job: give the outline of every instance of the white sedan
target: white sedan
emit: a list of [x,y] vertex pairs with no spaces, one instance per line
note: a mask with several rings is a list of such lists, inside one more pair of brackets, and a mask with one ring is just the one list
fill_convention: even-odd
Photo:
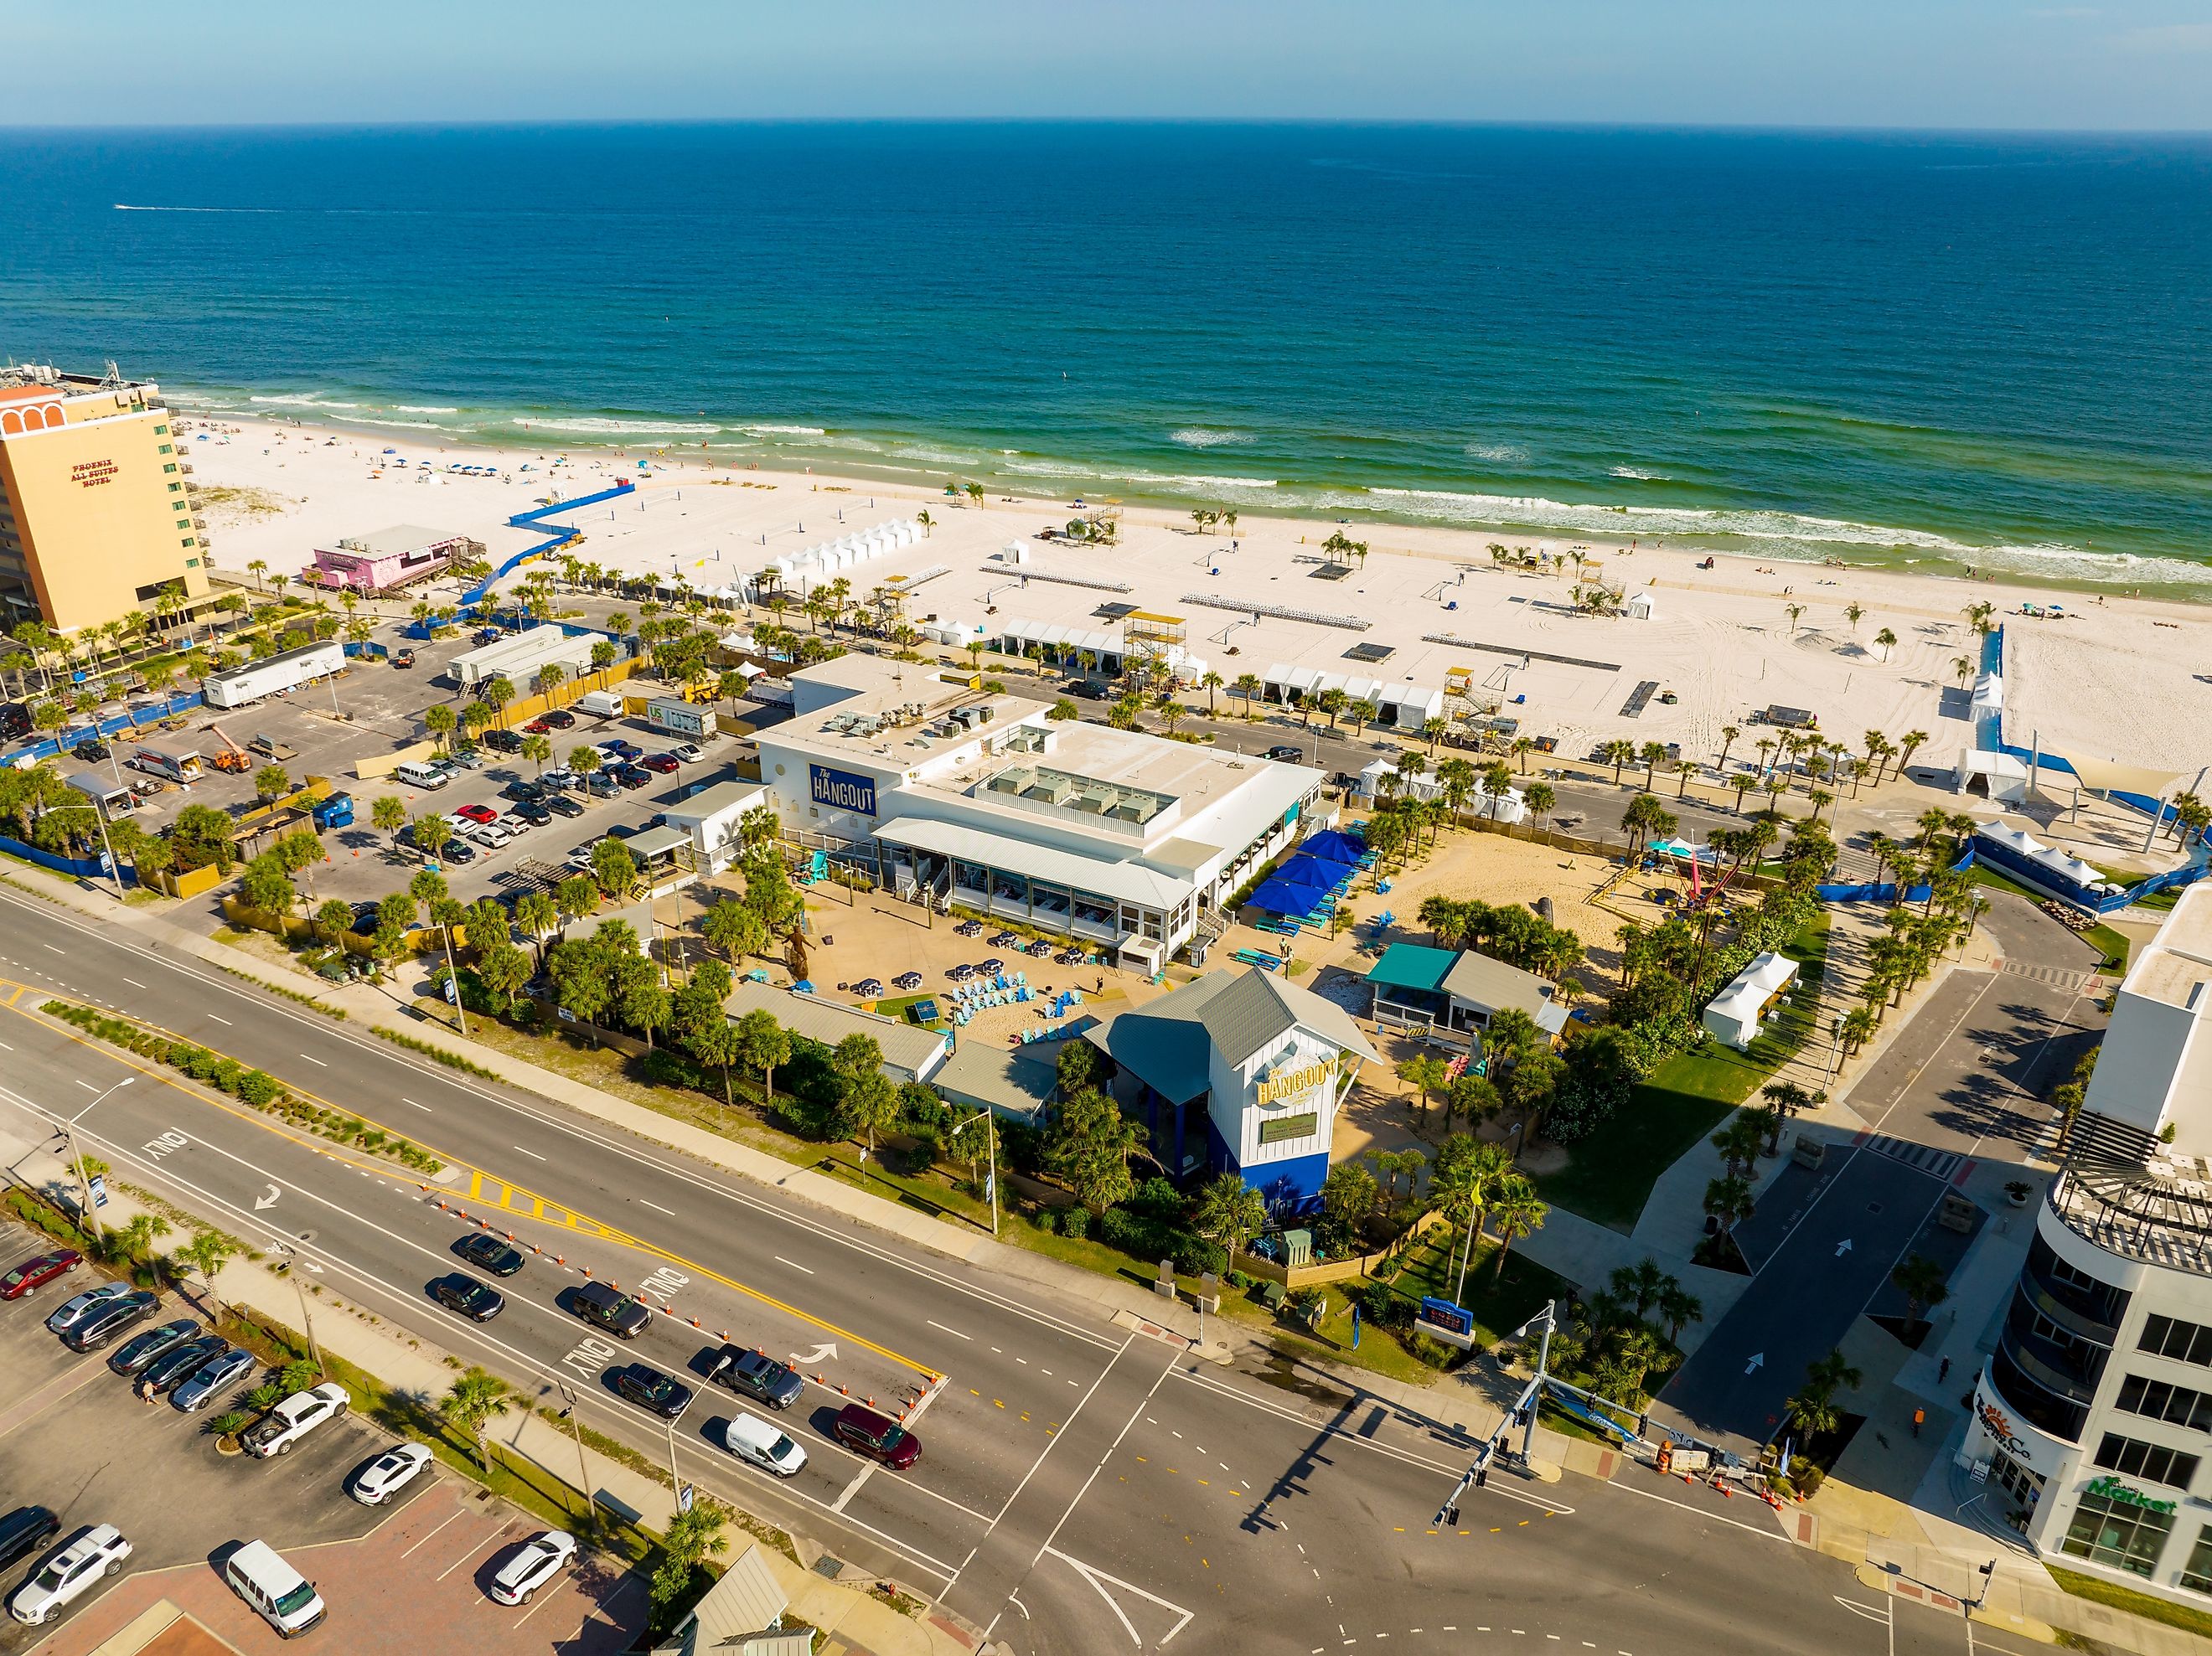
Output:
[[9,1604],[10,1614],[20,1622],[34,1626],[45,1623],[89,1590],[102,1578],[118,1573],[131,1554],[131,1545],[114,1526],[103,1523],[82,1531],[15,1593]]
[[489,849],[496,849],[503,847],[513,841],[514,834],[498,822],[487,823],[471,822],[466,831],[466,837]]
[[398,1446],[374,1459],[356,1475],[347,1491],[356,1501],[370,1506],[383,1505],[422,1473],[434,1458],[425,1446],[411,1442]]
[[690,764],[702,761],[705,756],[704,749],[696,743],[685,742],[676,745],[669,749],[670,755],[683,764]]
[[529,1603],[537,1590],[573,1562],[577,1553],[577,1542],[572,1535],[562,1532],[543,1532],[523,1544],[497,1573],[488,1591],[495,1601],[513,1606]]

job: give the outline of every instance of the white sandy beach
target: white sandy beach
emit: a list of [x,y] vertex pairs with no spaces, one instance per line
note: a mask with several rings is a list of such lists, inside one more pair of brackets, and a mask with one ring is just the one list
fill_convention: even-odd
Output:
[[[1687,756],[1711,758],[1731,723],[1755,739],[1748,715],[1774,702],[1812,710],[1832,738],[1856,747],[1864,731],[1929,732],[1923,763],[1941,759],[1971,740],[1956,661],[1978,652],[1964,609],[1985,601],[2007,624],[2007,738],[2050,752],[2194,773],[2212,760],[2212,613],[2193,606],[1859,568],[1719,557],[1710,571],[1691,553],[1513,537],[1512,543],[1557,554],[1583,546],[1613,586],[1654,594],[1654,619],[1599,618],[1571,611],[1566,576],[1498,569],[1486,548],[1495,537],[1454,529],[1349,523],[1342,530],[1372,549],[1363,567],[1335,582],[1313,579],[1309,557],[1339,525],[1243,516],[1236,533],[1197,534],[1187,514],[1130,507],[1121,546],[1103,553],[1030,538],[1073,515],[1067,500],[990,499],[980,511],[932,491],[825,476],[750,470],[673,451],[486,449],[411,444],[319,427],[197,422],[190,451],[204,487],[264,490],[275,513],[212,512],[214,561],[232,572],[261,559],[276,573],[311,566],[314,548],[402,523],[474,536],[498,562],[532,541],[505,520],[552,494],[579,496],[635,477],[636,498],[580,511],[583,561],[722,586],[786,554],[927,507],[938,525],[926,542],[848,573],[860,594],[886,576],[945,566],[908,608],[969,623],[1021,618],[1053,625],[1109,628],[1091,613],[1109,597],[1189,618],[1189,646],[1228,681],[1279,662],[1442,687],[1448,668],[1464,667],[1533,734],[1553,736],[1569,754],[1609,738],[1680,743]],[[1234,610],[1191,603],[1197,593],[1368,620],[1361,632],[1274,619],[1230,631]],[[1036,579],[1023,585],[994,555],[1014,540],[1031,547],[1033,571],[1126,582],[1127,595]],[[1647,680],[1678,698],[1624,718],[1622,705]],[[1356,641],[1392,646],[1388,661],[1370,669],[1343,658]],[[1606,664],[1517,664],[1519,649]],[[465,478],[441,470],[456,463],[498,465],[501,476]],[[1437,634],[1504,647],[1499,653],[1423,640]],[[2023,618],[2021,607],[2057,603],[2065,619]]]

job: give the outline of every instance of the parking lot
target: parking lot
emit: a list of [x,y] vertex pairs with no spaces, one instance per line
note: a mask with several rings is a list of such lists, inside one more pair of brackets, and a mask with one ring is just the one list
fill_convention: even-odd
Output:
[[[229,1403],[226,1395],[197,1415],[139,1400],[106,1363],[113,1346],[78,1356],[45,1328],[45,1319],[70,1296],[103,1280],[86,1265],[22,1300],[0,1305],[0,1370],[10,1381],[0,1400],[0,1512],[33,1502],[51,1508],[62,1522],[57,1539],[0,1573],[0,1596],[9,1597],[82,1526],[115,1524],[133,1548],[124,1574],[100,1582],[42,1628],[0,1620],[0,1652],[86,1652],[166,1597],[243,1651],[275,1650],[281,1641],[223,1583],[220,1564],[239,1542],[265,1539],[319,1586],[343,1650],[461,1647],[462,1639],[438,1636],[446,1624],[465,1629],[471,1649],[541,1649],[551,1639],[574,1641],[578,1650],[619,1650],[643,1622],[644,1592],[634,1586],[619,1599],[613,1568],[591,1559],[535,1600],[526,1633],[518,1624],[526,1612],[491,1604],[482,1587],[507,1550],[544,1526],[433,1468],[381,1509],[362,1506],[343,1493],[348,1477],[389,1445],[384,1434],[350,1414],[309,1433],[289,1454],[265,1460],[221,1454],[205,1423]],[[0,1256],[9,1265],[52,1247],[46,1238],[14,1224],[0,1227]],[[195,1313],[171,1293],[146,1327]],[[410,1555],[406,1536],[426,1543]]]

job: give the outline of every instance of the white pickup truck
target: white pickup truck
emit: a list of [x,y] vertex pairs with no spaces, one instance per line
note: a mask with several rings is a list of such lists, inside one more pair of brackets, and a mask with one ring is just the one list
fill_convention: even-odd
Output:
[[319,1425],[344,1413],[349,1404],[347,1392],[337,1383],[327,1383],[295,1393],[279,1403],[240,1436],[240,1444],[249,1454],[260,1459],[289,1453],[294,1444]]

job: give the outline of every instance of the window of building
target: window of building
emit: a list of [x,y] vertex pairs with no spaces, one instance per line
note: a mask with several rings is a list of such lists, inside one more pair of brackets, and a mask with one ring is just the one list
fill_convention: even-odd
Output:
[[173,453],[174,451],[173,444],[162,443],[158,446],[158,452],[163,453]]
[[185,567],[190,568],[196,568],[200,567],[200,560],[196,557],[185,559]]
[[195,543],[194,537],[187,536],[181,538],[180,546],[186,549],[191,548]]
[[171,481],[167,485],[167,492],[177,493],[182,493],[183,486],[179,481]]
[[163,470],[165,473],[175,473],[178,470],[178,464],[173,461],[164,464]]
[[2212,1398],[2191,1389],[2131,1374],[2124,1378],[2116,1404],[2123,1411],[2190,1427],[2199,1431],[2212,1430]]
[[2060,1546],[2068,1554],[2147,1577],[2152,1574],[2171,1528],[2172,1515],[2094,1495],[2083,1495]]
[[154,428],[155,434],[164,436],[170,435],[170,429],[168,426],[162,424],[157,424]]
[[1028,885],[1024,877],[1001,870],[994,870],[991,891],[994,900],[1017,905],[1025,905],[1028,900]]
[[191,526],[190,519],[178,519],[175,526],[179,530],[188,530]]
[[988,870],[982,865],[956,859],[953,864],[953,873],[956,884],[964,890],[982,893],[988,891]]
[[2200,1458],[2178,1450],[2107,1433],[2101,1441],[2094,1462],[2099,1467],[2186,1489],[2192,1483]]
[[2180,1573],[2179,1585],[2199,1592],[2212,1592],[2212,1525],[2202,1527],[2192,1549],[2189,1562]]
[[2139,1349],[2148,1353],[2198,1366],[2212,1367],[2212,1328],[2154,1314],[2147,1318],[2139,1342]]

